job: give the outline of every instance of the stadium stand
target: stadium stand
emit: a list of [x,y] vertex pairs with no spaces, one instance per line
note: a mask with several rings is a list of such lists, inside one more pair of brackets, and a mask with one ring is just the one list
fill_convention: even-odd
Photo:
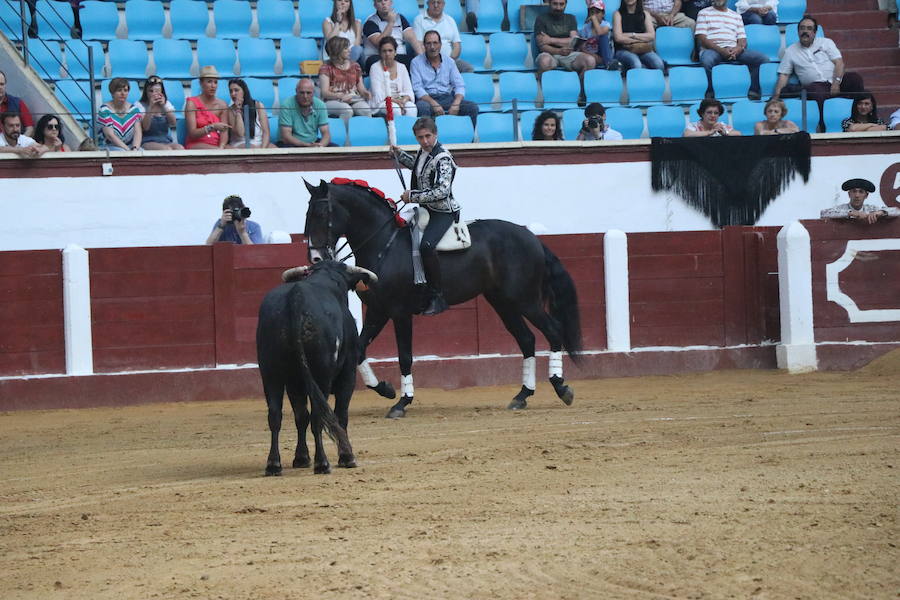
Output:
[[329,118],[329,132],[331,136],[332,142],[338,146],[342,147],[347,145],[347,127],[342,118],[334,118]]
[[[37,20],[41,39],[46,40],[71,40],[71,28],[74,22],[72,14],[69,8],[58,3],[47,0],[37,0],[36,4],[37,14]],[[21,38],[20,30],[17,37]],[[14,13],[18,14],[17,9]],[[30,17],[26,16],[26,20]]]
[[246,77],[254,76],[271,77],[275,75],[276,53],[274,41],[270,39],[258,38],[243,38],[238,41],[237,50],[241,76]]
[[750,80],[749,70],[746,66],[737,64],[720,64],[713,67],[712,72],[712,80],[716,98],[723,102],[731,102],[747,97]]
[[89,71],[89,48],[92,50],[94,79],[102,79],[105,66],[105,56],[101,42],[88,42],[72,41],[66,45],[66,71],[71,79],[86,80],[90,78]]
[[436,124],[440,133],[440,140],[445,143],[471,143],[474,139],[475,129],[471,119],[466,116],[445,114],[438,116],[435,120]]
[[824,100],[822,114],[826,128],[826,132],[833,133],[842,131],[841,122],[850,116],[853,99],[845,98],[835,97]]
[[529,52],[529,46],[526,41],[524,34],[518,33],[497,32],[490,34],[488,43],[491,60],[491,69],[496,72],[503,71],[519,71],[528,69],[526,62]]
[[780,56],[782,40],[781,32],[778,26],[774,25],[751,24],[745,26],[748,48],[761,52],[767,56],[770,61],[777,62],[780,60]]
[[543,108],[548,109],[566,109],[575,107],[581,90],[581,84],[577,73],[571,71],[553,70],[543,73],[541,82],[543,101]]
[[679,106],[656,105],[648,108],[647,113],[647,126],[649,137],[681,137],[686,126],[684,110]]
[[518,112],[519,131],[521,140],[531,140],[534,123],[536,119],[542,111],[534,110]]
[[704,97],[708,82],[704,68],[690,67],[674,67],[669,70],[670,101],[674,104],[685,105],[693,103],[696,99]]
[[526,31],[521,28],[520,9],[522,6],[531,5],[540,5],[542,0],[508,0],[506,8],[509,23],[508,32],[517,32]]
[[771,62],[760,65],[759,77],[760,81],[761,93],[764,98],[768,98],[772,95],[778,76],[777,70],[779,66],[779,63]]
[[137,40],[114,39],[109,42],[108,47],[111,77],[122,77],[132,79],[142,79],[146,77],[148,65],[148,54],[145,42]]
[[118,11],[115,3],[105,2],[98,0],[87,0],[82,3],[80,18],[82,29],[82,39],[107,41],[116,39],[120,19]]
[[39,77],[46,80],[54,81],[62,78],[62,68],[64,64],[63,55],[59,43],[53,40],[41,41],[34,40],[28,47],[29,59],[33,66]]
[[233,40],[210,38],[202,37],[197,42],[197,52],[198,64],[201,66],[215,66],[217,70],[222,77],[229,77],[233,75],[236,61],[236,54]]
[[210,16],[205,2],[199,2],[195,0],[171,0],[169,7],[169,16],[172,32],[171,37],[179,39],[191,39],[196,40],[207,36],[206,32],[209,25]]
[[755,124],[765,118],[764,111],[764,103],[752,101],[744,99],[738,101],[733,104],[731,109],[732,121],[731,125],[735,129],[739,131],[744,135],[753,135]]
[[799,22],[806,12],[807,4],[806,0],[780,0],[777,8],[778,24],[790,24]]
[[[568,109],[562,113],[563,136],[565,140],[575,141],[581,129],[585,117],[583,109]],[[532,131],[529,128],[529,137]]]
[[289,37],[281,39],[280,49],[282,65],[282,73],[291,75],[300,73],[300,63],[307,60],[320,60],[320,53],[316,41],[310,38]]
[[625,107],[612,107],[607,110],[607,122],[609,126],[621,133],[624,139],[637,139],[641,137],[644,129],[644,122],[641,110],[637,108]]
[[511,113],[485,113],[479,115],[477,127],[477,133],[478,141],[482,143],[495,142],[511,142],[516,140],[515,124]]
[[807,115],[805,128],[802,117],[803,103],[799,98],[783,98],[784,101],[787,106],[790,120],[797,124],[800,128],[810,132],[815,132],[820,116],[818,104],[812,100],[806,100],[806,107]]
[[348,122],[348,132],[349,144],[352,146],[380,146],[387,144],[387,130],[384,120],[380,118],[374,118],[366,116],[351,116]]
[[170,39],[157,39],[153,44],[153,59],[155,66],[155,73],[163,79],[190,79],[192,75],[192,67],[194,58],[190,43],[186,40]]
[[694,47],[693,33],[691,28],[663,26],[656,29],[656,52],[670,67],[684,65],[698,64],[690,58]]
[[619,72],[600,69],[595,69],[584,73],[584,89],[586,98],[586,102],[599,102],[605,106],[616,105],[620,103],[623,91],[623,85],[622,78]]
[[632,106],[648,106],[661,103],[665,89],[665,79],[662,71],[655,69],[630,69],[626,75],[626,83],[628,99],[628,104]]
[[475,71],[485,71],[485,62],[487,51],[487,47],[483,36],[475,34],[470,34],[460,33],[461,43],[461,51],[460,58],[472,65]]
[[537,108],[536,103],[538,88],[536,79],[532,73],[510,72],[504,72],[499,74],[499,85],[501,110],[507,111],[512,109],[512,99],[516,100],[518,110],[529,110]]
[[479,33],[493,33],[502,31],[502,25],[505,18],[505,9],[501,0],[481,0],[476,14]]
[[296,35],[298,22],[293,3],[289,0],[257,0],[257,18],[259,29],[259,37],[277,39],[287,38]]
[[252,23],[252,15],[249,3],[242,0],[216,0],[212,3],[213,9],[213,18],[215,30],[215,38],[242,39],[250,36],[250,27]]
[[125,3],[125,17],[128,39],[133,39],[151,41],[164,37],[162,31],[166,21],[163,3],[156,0],[131,0]]
[[[275,88],[271,79],[265,79],[252,77],[243,78],[247,85],[252,97],[256,100],[262,102],[267,109],[271,109],[275,104]],[[219,84],[227,86],[227,81]]]
[[[320,0],[300,0],[299,9],[300,36],[306,38],[323,38],[322,23],[326,17],[330,17],[332,9],[332,3]],[[371,14],[374,10],[372,3],[369,1],[367,15]],[[356,17],[364,22],[366,17],[357,12]]]
[[480,73],[463,73],[462,76],[466,88],[465,98],[477,104],[481,112],[492,110],[492,105],[494,101],[495,89],[493,79],[490,74]]

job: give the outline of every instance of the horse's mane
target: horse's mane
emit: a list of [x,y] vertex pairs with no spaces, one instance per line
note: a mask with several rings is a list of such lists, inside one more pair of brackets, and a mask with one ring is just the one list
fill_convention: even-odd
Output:
[[407,225],[406,221],[400,217],[396,202],[379,189],[371,186],[365,180],[336,177],[329,182],[333,185],[340,186],[349,186],[364,191],[372,201],[384,206],[388,208],[395,217],[395,221],[398,226],[403,227]]

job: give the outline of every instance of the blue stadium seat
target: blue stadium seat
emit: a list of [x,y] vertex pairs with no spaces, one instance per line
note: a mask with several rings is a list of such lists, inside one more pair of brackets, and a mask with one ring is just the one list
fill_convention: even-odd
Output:
[[66,45],[66,69],[70,78],[81,80],[90,79],[89,70],[88,48],[91,47],[94,63],[94,79],[103,79],[103,71],[105,64],[105,56],[101,42],[81,42],[76,40],[71,42]]
[[[347,126],[342,118],[328,118],[329,126],[329,132],[331,137],[331,141],[338,146],[342,147],[347,145]],[[372,118],[370,117],[362,117],[365,118]]]
[[585,117],[583,109],[569,109],[562,113],[563,136],[565,140],[571,141],[575,141],[582,127]]
[[502,28],[502,23],[505,17],[505,11],[503,3],[499,0],[480,0],[478,11],[476,13],[478,24],[478,33],[485,33],[500,32]]
[[[372,0],[352,0],[354,8],[355,16],[357,18],[364,23],[369,16],[375,12],[374,9]],[[301,6],[301,11],[304,9]]]
[[732,107],[732,127],[740,132],[744,135],[753,135],[756,123],[765,119],[764,110],[764,103],[760,102],[756,102],[744,99],[734,103]]
[[622,95],[623,85],[621,76],[618,71],[609,71],[601,69],[596,69],[585,72],[584,77],[584,89],[587,102],[599,102],[606,106],[619,104]]
[[681,66],[683,67],[674,67],[669,70],[669,81],[671,96],[671,103],[676,104],[685,105],[690,104],[704,97],[708,83],[706,73],[703,68]]
[[[300,0],[299,7],[300,36],[306,38],[323,38],[322,23],[326,17],[330,17],[332,10],[332,3],[320,0]],[[375,11],[373,5],[370,1],[368,5],[369,12],[365,16],[355,15],[364,23],[368,15]]]
[[520,33],[512,33],[500,32],[489,35],[489,47],[491,58],[491,66],[493,71],[519,71],[527,69],[526,60],[529,50],[524,34]]
[[216,0],[213,4],[213,16],[217,38],[239,39],[250,37],[249,31],[252,20],[251,6],[246,2],[241,0]]
[[492,110],[492,105],[495,93],[494,85],[492,76],[488,74],[467,73],[463,73],[462,76],[466,88],[465,98],[479,105],[479,110],[483,112]]
[[164,86],[167,98],[167,99],[175,108],[180,117],[183,115],[185,100],[185,91],[182,82],[177,80],[172,80],[168,81],[164,81]]
[[807,0],[780,0],[777,9],[778,24],[792,23],[796,23],[800,21],[802,17],[806,12]]
[[[456,0],[450,0],[445,3],[444,13],[454,19],[457,24],[458,29],[462,31],[464,24],[464,14],[460,2]],[[362,19],[358,13],[356,17]],[[413,25],[411,21],[409,25]]]
[[259,0],[257,4],[257,16],[259,27],[259,37],[277,39],[286,38],[294,35],[294,27],[297,20],[292,0]]
[[443,114],[435,119],[440,136],[441,143],[469,143],[473,142],[474,136],[474,127],[471,119],[467,116]]
[[413,133],[412,128],[416,118],[409,115],[400,115],[395,112],[394,119],[398,145],[416,145],[418,144]]
[[189,40],[167,39],[157,39],[153,44],[153,54],[157,75],[164,79],[190,79],[193,60],[193,54]]
[[504,72],[499,74],[499,85],[501,104],[501,110],[507,111],[512,109],[512,100],[517,99],[517,109],[521,111],[526,110],[536,109],[536,100],[538,88],[534,74],[530,73],[512,72]]
[[88,82],[84,82],[71,80],[60,80],[55,83],[55,95],[63,105],[77,120],[86,122],[91,120],[91,99],[94,95]]
[[261,102],[267,109],[271,109],[275,103],[275,91],[272,79],[264,79],[248,77],[243,79],[248,87],[253,98]]
[[697,64],[690,59],[694,46],[693,34],[690,28],[663,26],[656,29],[656,53],[670,66]]
[[685,119],[684,108],[677,106],[659,105],[649,107],[647,114],[647,126],[650,137],[682,137],[686,124]]
[[385,121],[381,118],[365,116],[351,116],[348,122],[348,133],[350,145],[355,147],[362,146],[382,146],[387,144],[387,131]]
[[738,64],[720,64],[713,67],[712,72],[712,80],[716,98],[724,102],[729,101],[733,101],[747,97],[750,80],[749,70],[746,66]]
[[767,98],[773,94],[774,88],[778,78],[778,68],[780,64],[776,62],[771,62],[760,65],[759,76],[762,96]]
[[820,114],[817,102],[808,99],[806,103],[807,117],[806,127],[804,128],[802,116],[803,104],[799,98],[783,98],[788,110],[788,118],[800,127],[800,128],[810,132],[815,132],[820,119]]
[[201,39],[206,37],[206,32],[209,22],[209,15],[206,3],[195,0],[171,0],[169,7],[169,14],[172,30],[172,37],[178,39]]
[[116,38],[116,30],[119,24],[119,14],[115,3],[92,0],[85,0],[80,11],[80,20],[82,27],[82,39],[89,40],[112,40]]
[[[19,41],[22,37],[22,29],[21,24],[22,18],[19,11],[19,3],[0,1],[0,32],[12,41]],[[25,18],[26,26],[29,22],[29,12],[26,6],[25,11]],[[48,40],[52,37],[41,35],[42,39]],[[40,34],[44,34],[44,30],[41,30]]]
[[[799,41],[799,34],[796,25],[790,24],[785,27],[785,48]],[[816,37],[824,37],[825,35],[822,26],[820,25],[817,30]]]
[[108,50],[110,62],[111,77],[123,77],[131,79],[145,79],[148,62],[148,54],[145,42],[136,40],[113,39],[108,43]]
[[416,0],[394,0],[393,4],[394,6],[394,10],[405,17],[406,17],[411,27],[417,16],[421,13],[418,1]]
[[[224,101],[228,105],[232,104],[228,90],[227,79],[220,79],[218,86],[217,85],[216,97]],[[193,79],[191,83],[190,92],[190,96],[199,96],[202,92],[199,79]]]
[[618,107],[614,107],[607,110],[606,116],[606,120],[610,127],[621,133],[624,139],[636,139],[640,138],[644,128],[643,116],[640,109],[636,108]]
[[238,41],[238,59],[240,63],[240,72],[243,77],[254,76],[265,76],[270,77],[274,76],[276,57],[274,41],[270,39],[254,38],[243,38]]
[[[521,140],[527,141],[532,140],[532,134],[535,121],[542,111],[536,110],[531,110],[518,113],[519,118],[518,120],[519,132],[521,136]],[[479,115],[479,123],[481,117]]]
[[751,24],[745,26],[748,48],[755,51],[758,51],[766,55],[770,61],[777,62],[780,60],[781,40],[780,28],[776,25]]
[[605,3],[605,15],[608,22],[612,23],[612,14],[620,8],[621,0],[607,0]]
[[[40,38],[44,40],[67,40],[71,39],[70,31],[74,21],[70,8],[65,5],[47,0],[37,0],[36,4],[37,16]],[[18,2],[10,3],[14,10],[15,19],[12,23],[19,23]],[[21,38],[21,31],[16,33],[16,38]],[[28,17],[28,10],[26,6],[26,21]],[[0,4],[7,4],[6,0]]]
[[165,23],[165,15],[162,3],[156,0],[131,0],[125,3],[125,16],[129,39],[148,40],[154,40],[162,38],[162,29]]
[[[127,101],[132,104],[140,100],[142,93],[142,84],[146,81],[142,79],[140,80],[135,80],[129,81],[129,91]],[[109,96],[108,87],[104,86],[102,89],[101,95],[105,101],[110,100]]]
[[54,81],[62,78],[61,74],[63,63],[63,57],[60,45],[57,41],[49,40],[45,41],[41,40],[31,40],[28,46],[29,60],[29,64],[41,79]]
[[833,97],[825,100],[823,106],[822,113],[826,127],[825,131],[830,133],[835,132],[842,132],[841,122],[850,116],[853,101],[847,98]]
[[299,80],[297,77],[282,77],[277,79],[278,95],[278,103],[280,107],[289,98],[295,96],[296,92],[296,86]]
[[540,5],[542,0],[508,0],[507,5],[507,12],[509,23],[509,32],[517,32],[524,31],[521,29],[520,14],[520,7],[527,5]]
[[[270,143],[277,144],[280,140],[280,132],[278,120],[278,116],[272,115],[268,117],[269,122],[270,138]],[[333,139],[334,134],[333,131],[331,134]],[[331,127],[329,129],[331,132]]]
[[461,51],[460,58],[472,65],[475,71],[483,71],[487,50],[486,44],[483,36],[476,34],[469,34],[461,33]]
[[[587,3],[585,2],[572,1],[567,3],[565,11],[567,13],[575,16],[576,22],[579,26],[585,22],[587,18]],[[605,13],[606,19],[612,25],[613,14],[607,6]]]
[[320,60],[320,53],[315,39],[309,38],[290,37],[281,39],[281,50],[282,70],[284,74],[296,74],[300,73],[300,62],[307,60]]
[[647,106],[662,103],[663,95],[665,88],[665,79],[662,71],[655,69],[630,69],[626,75],[626,82],[628,98],[628,104],[634,106]]
[[200,38],[197,42],[197,51],[198,63],[200,67],[214,65],[222,77],[231,77],[235,72],[234,68],[236,60],[235,46],[232,40],[213,38]]
[[581,90],[581,84],[577,73],[573,71],[553,70],[542,73],[543,108],[547,109],[567,109],[576,107]]
[[479,115],[477,126],[478,141],[482,143],[507,142],[516,141],[514,122],[510,113],[484,113]]

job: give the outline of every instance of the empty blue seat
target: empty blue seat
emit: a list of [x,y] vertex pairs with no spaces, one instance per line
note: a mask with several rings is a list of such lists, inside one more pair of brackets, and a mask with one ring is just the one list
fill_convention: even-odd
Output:
[[764,110],[764,103],[744,99],[735,102],[732,108],[732,127],[740,132],[744,135],[753,135],[756,123],[765,119]]
[[486,44],[483,36],[476,34],[464,34],[460,34],[461,42],[461,51],[460,58],[472,65],[476,71],[483,71],[484,67],[487,50]]
[[55,95],[74,118],[81,121],[90,121],[92,117],[91,104],[91,100],[94,96],[93,91],[88,82],[84,82],[72,80],[61,80],[56,82],[55,87]]
[[528,110],[536,108],[537,84],[534,74],[530,73],[512,72],[504,72],[499,75],[499,87],[501,103],[501,110],[507,111],[512,109],[512,100],[516,99],[518,110]]
[[[456,0],[451,0],[445,3],[444,13],[452,18],[457,24],[458,29],[462,30],[464,25],[464,17],[460,2]],[[356,17],[364,20],[357,12]],[[423,3],[423,4],[427,10],[427,3]],[[412,21],[410,21],[410,25],[412,25]]]
[[643,116],[639,108],[614,107],[607,110],[606,117],[606,121],[610,127],[621,133],[624,139],[637,139],[641,137],[644,127]]
[[294,27],[297,20],[292,0],[259,0],[257,4],[257,16],[259,27],[259,37],[279,39],[294,36]]
[[94,78],[99,79],[103,78],[103,71],[105,64],[105,56],[101,42],[83,42],[75,40],[66,44],[66,70],[70,78],[77,79],[89,79],[89,48],[92,50]]
[[394,119],[398,145],[417,145],[417,143],[412,128],[416,118],[409,115],[400,115],[395,112]]
[[777,9],[778,24],[792,23],[796,23],[800,21],[802,17],[806,12],[807,0],[780,0]]
[[240,65],[241,76],[274,76],[276,57],[274,41],[270,39],[254,38],[243,38],[238,41],[238,58]]
[[517,33],[500,32],[489,35],[489,46],[491,58],[491,66],[494,71],[506,71],[527,70],[526,61],[529,49],[523,33]]
[[772,95],[778,78],[778,71],[779,63],[775,62],[760,64],[759,77],[762,97],[768,97]]
[[[277,144],[280,140],[280,130],[278,120],[279,120],[278,116],[272,115],[268,117],[269,122],[270,138],[270,143]],[[331,132],[331,127],[329,129]]]
[[115,3],[92,0],[85,0],[80,13],[80,20],[82,28],[82,39],[91,40],[112,40],[116,38],[116,30],[119,24],[119,14]]
[[162,37],[162,29],[165,23],[165,16],[162,2],[155,0],[131,0],[125,3],[125,16],[129,39],[148,40],[155,40]]
[[570,141],[575,141],[583,125],[585,118],[584,111],[581,109],[570,109],[562,112],[562,122],[564,139]]
[[185,90],[181,81],[175,80],[163,81],[167,99],[175,108],[175,109],[179,114],[179,117],[184,110],[185,98]]
[[61,78],[61,74],[63,63],[62,51],[58,42],[51,40],[31,40],[28,46],[29,64],[42,80],[56,80]]
[[221,77],[229,77],[234,74],[234,68],[236,60],[236,56],[235,47],[233,41],[227,39],[209,38],[200,38],[197,42],[197,51],[198,63],[201,68],[204,66],[215,66]]
[[[567,13],[575,16],[576,22],[579,26],[585,22],[587,18],[587,2],[572,1],[567,3],[565,11]],[[606,20],[612,25],[613,12],[609,10],[608,5],[605,12]],[[610,31],[610,38],[612,34]]]
[[462,76],[466,88],[465,98],[479,105],[479,110],[483,112],[492,110],[492,105],[495,93],[494,85],[492,76],[488,74],[467,73],[463,73]]
[[287,99],[296,95],[296,86],[299,80],[297,77],[282,77],[277,79],[278,97],[278,102],[279,106],[283,105]]
[[732,101],[747,97],[748,91],[750,84],[750,75],[747,67],[739,64],[720,64],[713,67],[712,72],[712,81],[716,99],[723,101]]
[[406,17],[411,27],[416,17],[421,13],[420,8],[417,0],[394,0],[393,2],[394,10],[405,17]]
[[656,53],[670,66],[686,65],[695,64],[691,57],[694,47],[694,39],[692,29],[684,27],[661,26],[656,31]]
[[545,109],[566,109],[576,107],[581,90],[581,84],[577,73],[573,71],[552,70],[543,73],[541,83],[543,95],[543,105]]
[[507,5],[507,12],[509,23],[509,32],[518,32],[523,31],[521,27],[521,9],[520,11],[521,6],[530,5],[540,5],[542,0],[508,0]]
[[[13,41],[19,41],[22,37],[22,28],[21,26],[22,18],[19,11],[19,2],[14,3],[2,1],[0,4],[0,32]],[[25,19],[26,25],[29,24],[29,12],[26,6],[25,13]],[[48,40],[53,38],[41,35],[42,39]],[[43,34],[43,30],[39,33]]]
[[820,114],[817,102],[813,100],[807,100],[806,105],[807,115],[806,126],[804,127],[802,115],[803,109],[802,101],[798,98],[783,98],[788,110],[788,118],[805,131],[815,132],[819,122]]
[[[332,8],[332,3],[320,0],[300,0],[299,7],[300,36],[307,38],[323,38],[322,24],[325,18],[331,16]],[[371,1],[368,5],[368,12],[365,16],[361,16],[357,12],[356,17],[365,22],[367,15],[373,13],[374,9]]]
[[696,67],[675,67],[669,70],[669,81],[671,96],[671,103],[685,105],[690,104],[704,97],[708,82],[705,69]]
[[206,37],[206,31],[209,24],[209,15],[206,3],[194,0],[171,0],[169,14],[172,30],[172,37],[179,39],[200,39]]
[[[532,134],[535,121],[542,111],[536,110],[531,110],[518,113],[518,120],[519,132],[521,136],[520,139],[527,141],[532,140]],[[479,116],[479,125],[480,123],[481,116]]]
[[609,71],[601,69],[594,69],[584,73],[584,89],[587,103],[598,102],[606,106],[619,104],[622,95],[623,85],[621,76],[618,71]]
[[290,37],[281,39],[281,50],[282,70],[284,74],[295,74],[300,73],[300,62],[307,60],[319,60],[320,56],[316,40],[309,38]]
[[[790,24],[785,27],[785,48],[799,41],[799,33],[796,25]],[[821,25],[817,28],[816,37],[824,37],[824,31]]]
[[111,77],[122,77],[132,79],[144,79],[146,75],[148,62],[148,55],[146,44],[142,41],[134,40],[114,39],[108,43]]
[[515,126],[511,113],[484,113],[479,115],[477,126],[478,141],[482,143],[486,143],[507,142],[516,141]]
[[684,112],[683,108],[676,106],[662,105],[650,106],[647,112],[647,122],[648,132],[650,137],[682,137],[686,125]]
[[382,146],[387,144],[387,128],[384,120],[376,117],[362,116],[351,116],[348,122],[348,133],[350,145],[355,147],[362,146]]
[[[340,147],[347,145],[347,127],[342,118],[332,117],[328,119],[329,127],[329,131],[331,138],[331,142]],[[372,117],[363,117],[367,119]]]
[[480,0],[479,7],[476,13],[479,33],[501,32],[502,24],[505,17],[505,11],[503,3],[499,0]]
[[275,92],[272,80],[249,77],[244,79],[250,91],[252,97],[256,100],[262,102],[267,109],[271,109],[275,103]]
[[473,142],[474,136],[474,127],[471,119],[467,116],[454,115],[444,114],[436,118],[435,120],[440,136],[441,143],[469,143]]
[[[71,28],[74,22],[70,8],[63,4],[46,0],[37,0],[36,4],[37,18],[40,38],[44,40],[71,40]],[[18,2],[9,3],[5,1],[0,4],[9,4],[13,11],[14,19],[11,23],[11,28],[15,30],[19,22]],[[22,38],[19,30],[16,34],[16,38]],[[26,7],[26,20],[29,20],[27,5]]]
[[630,69],[626,75],[626,80],[628,99],[628,104],[634,106],[646,106],[661,103],[663,98],[663,94],[665,89],[665,79],[662,71],[655,69]]
[[841,122],[850,116],[853,101],[847,98],[833,97],[825,100],[823,106],[822,113],[827,132],[842,132]]
[[779,27],[775,25],[750,24],[745,26],[747,41],[747,45],[750,50],[758,51],[766,55],[770,61],[776,62],[780,60],[779,56],[781,48],[781,35]]
[[213,16],[217,38],[236,39],[250,37],[249,29],[252,21],[252,15],[249,3],[241,0],[216,0],[213,4]]
[[190,42],[186,40],[172,39],[157,39],[153,44],[153,54],[157,75],[164,79],[190,79],[193,60],[193,55]]

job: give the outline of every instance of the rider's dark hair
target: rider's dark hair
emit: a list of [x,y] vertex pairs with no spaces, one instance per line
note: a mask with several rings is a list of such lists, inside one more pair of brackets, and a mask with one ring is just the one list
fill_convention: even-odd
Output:
[[413,126],[413,132],[417,132],[421,130],[426,129],[433,133],[437,134],[438,129],[436,124],[433,118],[429,117],[419,117],[415,122]]

